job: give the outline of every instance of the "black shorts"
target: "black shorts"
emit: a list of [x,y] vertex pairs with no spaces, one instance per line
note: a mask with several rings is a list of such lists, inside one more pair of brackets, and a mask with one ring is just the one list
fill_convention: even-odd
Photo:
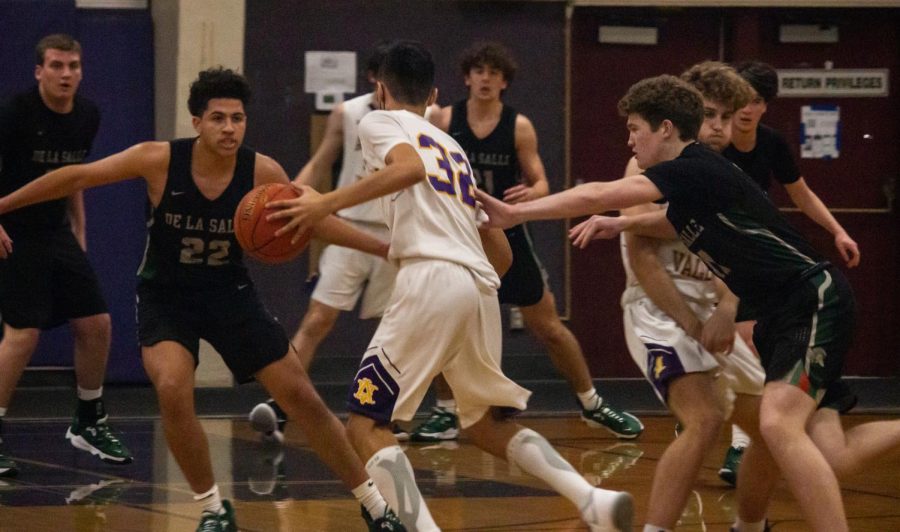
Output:
[[[799,387],[821,404],[827,391],[833,391],[827,402],[839,404],[845,401],[837,399],[845,395],[835,388],[835,383],[839,381],[845,358],[851,343],[855,317],[855,305],[852,292],[846,279],[840,271],[831,266],[813,275],[787,295],[786,301],[779,308],[758,320],[754,328],[753,340],[760,354],[762,364],[766,372],[766,381],[784,381]],[[837,405],[834,409],[843,410],[843,406]]]
[[14,238],[12,254],[6,259],[0,259],[0,312],[4,322],[17,329],[30,328],[49,329],[62,324],[71,319],[108,313],[98,280],[84,252],[69,228],[64,228],[57,231],[38,235],[17,234]]
[[239,383],[251,381],[255,373],[288,354],[289,343],[283,328],[269,313],[259,300],[251,284],[232,286],[223,289],[186,291],[167,287],[163,288],[144,283],[139,285],[137,291],[137,316],[140,342],[142,346],[152,346],[161,341],[174,341],[184,346],[194,356],[195,366],[198,362],[199,340],[204,339],[216,349]]
[[535,305],[541,301],[546,287],[546,273],[534,252],[530,236],[524,224],[504,230],[512,250],[513,260],[511,267],[502,278],[498,296],[501,304],[511,304],[525,307]]

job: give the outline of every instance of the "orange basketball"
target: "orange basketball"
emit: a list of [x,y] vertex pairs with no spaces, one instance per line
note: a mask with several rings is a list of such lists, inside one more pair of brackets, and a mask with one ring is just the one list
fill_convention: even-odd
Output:
[[272,264],[287,262],[301,253],[309,243],[310,236],[308,232],[300,237],[296,243],[291,243],[294,231],[276,237],[274,232],[286,224],[285,220],[268,221],[265,217],[276,209],[267,209],[266,204],[271,201],[298,197],[301,192],[287,184],[271,183],[256,187],[244,196],[238,206],[234,218],[234,231],[236,238],[246,254],[262,262]]

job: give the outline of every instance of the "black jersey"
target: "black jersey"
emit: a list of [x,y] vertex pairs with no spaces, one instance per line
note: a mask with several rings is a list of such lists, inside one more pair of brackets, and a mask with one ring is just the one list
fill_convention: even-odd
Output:
[[755,183],[730,161],[702,145],[695,143],[686,147],[676,159],[664,162],[647,169],[644,173],[659,189],[669,203],[667,215],[685,245],[705,263],[714,274],[720,277],[741,300],[743,318],[755,318],[774,310],[800,282],[827,266],[822,258],[784,218]]
[[[89,153],[99,127],[100,114],[96,105],[86,99],[75,95],[73,111],[65,114],[56,113],[46,106],[40,96],[38,87],[18,95],[0,107],[0,195],[6,195],[36,179],[47,172],[69,164],[81,163]],[[68,221],[65,198],[32,205],[0,216],[0,223],[14,236],[18,233],[45,232],[67,227]]]
[[520,183],[520,171],[515,144],[515,125],[517,113],[514,109],[506,105],[503,106],[499,122],[493,131],[483,139],[476,137],[469,125],[467,117],[467,100],[461,100],[453,105],[449,133],[465,151],[471,165],[478,188],[501,200],[506,190]]
[[158,206],[148,205],[148,240],[143,261],[138,273],[141,284],[182,289],[211,289],[251,283],[243,261],[243,254],[233,232],[233,215],[243,196],[254,187],[255,151],[244,147],[239,148],[233,177],[229,185],[217,198],[210,200],[203,195],[194,182],[191,170],[192,147],[195,139],[178,139],[170,142],[171,155],[166,186]]
[[775,130],[759,123],[756,134],[756,144],[750,152],[742,152],[736,149],[732,143],[721,153],[728,159],[735,163],[765,191],[769,190],[773,178],[784,185],[796,182],[800,177],[799,171],[786,140]]

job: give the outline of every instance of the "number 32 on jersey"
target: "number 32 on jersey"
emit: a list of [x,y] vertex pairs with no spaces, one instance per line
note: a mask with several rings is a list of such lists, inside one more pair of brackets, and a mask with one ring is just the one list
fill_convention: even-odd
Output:
[[435,158],[440,172],[435,174],[427,174],[428,180],[435,190],[455,197],[470,207],[475,208],[476,204],[471,166],[463,153],[452,151],[448,151],[445,147],[428,135],[420,134],[418,138],[419,147],[432,149],[435,153]]

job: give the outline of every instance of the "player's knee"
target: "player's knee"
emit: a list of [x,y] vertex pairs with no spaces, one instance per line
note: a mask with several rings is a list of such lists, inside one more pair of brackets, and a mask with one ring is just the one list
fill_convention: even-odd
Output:
[[76,319],[71,321],[71,326],[75,337],[81,339],[100,338],[102,339],[109,338],[111,334],[111,319],[109,313],[105,313]]
[[3,345],[7,351],[17,357],[24,357],[29,358],[36,349],[40,336],[40,330],[31,328],[27,329],[15,329],[8,326],[4,328],[4,335],[2,341]]

